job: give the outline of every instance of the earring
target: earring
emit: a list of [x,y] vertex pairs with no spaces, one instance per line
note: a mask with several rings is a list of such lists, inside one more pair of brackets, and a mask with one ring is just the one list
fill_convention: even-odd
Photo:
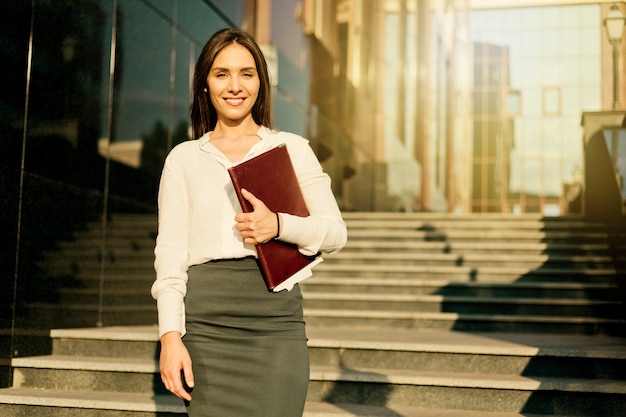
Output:
[[207,93],[208,92],[207,88],[204,88],[204,92]]

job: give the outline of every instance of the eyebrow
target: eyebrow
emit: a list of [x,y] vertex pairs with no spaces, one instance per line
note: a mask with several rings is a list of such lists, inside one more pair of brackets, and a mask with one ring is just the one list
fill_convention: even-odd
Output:
[[[219,71],[223,71],[230,72],[230,68],[222,67],[216,67],[212,69],[211,72]],[[254,67],[244,67],[239,69],[240,73],[242,71],[253,71],[257,72],[257,69]]]

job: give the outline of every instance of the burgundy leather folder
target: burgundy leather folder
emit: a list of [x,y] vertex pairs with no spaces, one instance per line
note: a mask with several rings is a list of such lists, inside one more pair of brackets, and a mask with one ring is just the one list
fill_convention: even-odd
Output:
[[[253,206],[242,196],[241,189],[245,188],[262,201],[271,211],[290,214],[305,217],[309,215],[286,145],[283,144],[228,169],[232,181],[243,212],[253,212]],[[316,258],[302,255],[298,250],[296,245],[276,240],[272,240],[265,243],[256,245],[259,263],[266,283],[269,290],[273,290],[282,283],[313,263]]]

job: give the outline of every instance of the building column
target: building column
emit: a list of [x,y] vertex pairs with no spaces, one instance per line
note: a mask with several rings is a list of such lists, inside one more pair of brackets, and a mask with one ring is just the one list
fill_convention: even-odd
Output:
[[270,43],[271,35],[271,0],[245,0],[244,5],[244,15],[242,29],[253,36],[259,45],[265,45]]

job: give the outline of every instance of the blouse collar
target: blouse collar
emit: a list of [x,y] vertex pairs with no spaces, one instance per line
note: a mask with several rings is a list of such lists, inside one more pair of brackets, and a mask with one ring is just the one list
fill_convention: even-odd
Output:
[[257,136],[261,137],[261,141],[253,145],[245,157],[241,160],[233,163],[216,147],[210,142],[210,136],[212,132],[208,132],[206,133],[198,139],[200,149],[205,152],[209,153],[215,157],[220,163],[226,167],[229,167],[248,159],[261,153],[266,150],[271,144],[270,138],[272,133],[270,129],[264,126],[260,126],[257,132]]

